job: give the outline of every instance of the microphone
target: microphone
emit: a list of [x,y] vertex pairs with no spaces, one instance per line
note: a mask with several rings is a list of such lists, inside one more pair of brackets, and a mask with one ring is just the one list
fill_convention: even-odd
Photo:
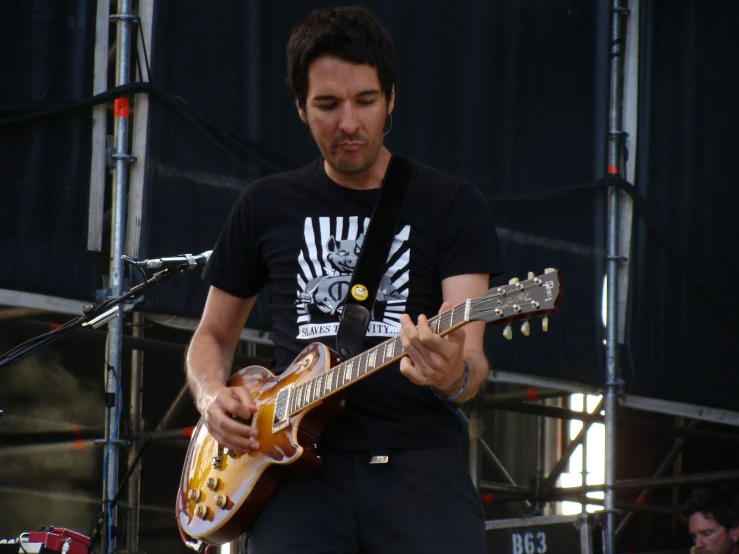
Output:
[[135,262],[135,266],[151,269],[164,269],[175,268],[186,265],[183,269],[188,270],[202,269],[205,266],[213,250],[209,250],[197,255],[187,254],[181,254],[177,256],[144,260],[145,261]]

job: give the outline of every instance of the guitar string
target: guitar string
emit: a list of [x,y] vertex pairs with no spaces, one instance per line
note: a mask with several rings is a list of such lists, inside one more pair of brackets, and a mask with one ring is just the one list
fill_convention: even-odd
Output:
[[[366,351],[352,359],[342,362],[334,367],[296,387],[296,391],[300,388],[300,394],[294,394],[295,401],[291,403],[290,415],[293,415],[326,396],[327,392],[331,394],[373,371],[401,357],[404,352],[401,345],[401,355],[397,356],[396,352],[400,339],[396,336]],[[466,308],[467,300],[445,312],[429,319],[429,326],[433,327],[438,322],[438,333],[447,330],[451,327],[458,310]],[[343,383],[326,392],[325,381],[333,383],[335,371],[343,371]],[[379,353],[383,359],[380,364],[369,368],[369,356],[372,351],[376,352],[374,360],[377,360]],[[350,369],[348,383],[346,381],[346,369],[355,363],[359,366],[356,371],[358,376],[354,377],[354,369]],[[386,363],[387,356],[381,353],[384,349],[386,353],[392,343],[393,355]],[[324,377],[323,392],[315,393],[315,387],[319,386],[318,381]],[[309,386],[308,402],[304,404],[301,400],[306,397],[305,390]],[[462,319],[467,323],[467,317]],[[360,374],[363,365],[364,369]],[[330,375],[328,379],[324,378]]]
[[[395,355],[396,347],[400,337],[396,336],[368,350],[354,358],[340,363],[322,374],[311,379],[299,386],[301,394],[295,395],[297,399],[305,398],[305,387],[309,387],[308,402],[296,409],[300,411],[326,396],[327,392],[334,393],[348,384],[386,364],[387,355],[381,352],[387,352],[387,348],[392,345],[393,351],[391,361],[403,356],[404,351],[401,346],[401,356]],[[467,300],[449,310],[430,318],[428,322],[429,326],[433,328],[438,324],[437,333],[445,331],[452,327],[454,318],[458,316],[457,312],[466,308]],[[354,377],[354,367],[349,372],[348,383],[344,382],[328,391],[325,388],[325,381],[333,382],[337,371],[343,371],[343,377],[342,381],[346,381],[346,370],[355,363],[359,366],[357,370],[357,377]],[[373,362],[373,367],[368,366],[369,358],[373,351],[375,355],[374,360],[378,360],[378,355],[383,359],[378,366]],[[315,386],[321,386],[317,383],[323,378],[325,379],[322,393],[315,394]],[[489,301],[489,297],[498,296],[493,294],[473,300],[473,303]],[[468,322],[467,317],[463,317],[461,321]],[[291,410],[291,415],[297,412]],[[303,404],[299,399],[298,404]]]
[[[399,336],[397,336],[373,347],[353,358],[340,363],[318,376],[312,378],[297,387],[301,390],[301,394],[296,396],[298,400],[305,397],[304,392],[306,386],[310,386],[309,402],[296,410],[300,411],[326,396],[327,392],[333,393],[373,371],[387,364],[374,365],[381,351],[386,351],[392,343],[393,349],[392,361],[401,357],[404,352],[401,345],[401,356],[396,356],[395,352]],[[508,291],[506,287],[497,287],[493,293],[469,300],[471,309],[478,308],[493,299],[505,295],[509,292],[521,292],[541,285],[531,281],[523,283],[521,287],[517,287],[512,291]],[[434,328],[438,321],[437,334],[452,328],[456,310],[467,308],[467,300],[449,310],[433,317],[428,320],[429,327]],[[332,384],[337,371],[343,371],[343,383],[326,392],[325,383],[328,379]],[[323,384],[323,392],[316,395],[315,388],[320,379],[324,379]],[[357,377],[353,376],[355,369],[350,368],[348,383],[346,381],[346,369],[357,363]],[[374,352],[373,367],[369,367],[369,357]],[[468,317],[464,317],[462,321],[469,323]],[[500,309],[513,309],[510,307],[504,307]],[[298,412],[291,410],[291,415]],[[312,395],[316,399],[310,399]]]

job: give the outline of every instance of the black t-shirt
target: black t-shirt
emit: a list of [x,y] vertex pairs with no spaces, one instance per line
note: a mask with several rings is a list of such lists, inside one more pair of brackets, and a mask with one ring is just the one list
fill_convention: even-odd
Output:
[[[207,283],[233,295],[245,298],[254,296],[269,282],[272,287],[273,340],[276,347],[276,374],[285,369],[309,343],[319,341],[335,349],[335,334],[340,318],[339,306],[346,293],[379,190],[354,190],[337,184],[326,175],[321,157],[314,162],[293,172],[272,175],[251,184],[240,197],[224,227],[202,276]],[[451,276],[476,273],[497,274],[503,271],[496,233],[487,202],[479,191],[463,180],[419,164],[417,174],[408,192],[374,307],[366,347],[376,345],[399,334],[399,316],[405,312],[415,320],[419,314],[435,315],[442,303],[441,280]],[[348,390],[344,413],[326,426],[320,444],[349,449],[400,448],[421,448],[458,445],[461,426],[455,414],[426,387],[418,387],[401,375],[397,362],[352,385]]]

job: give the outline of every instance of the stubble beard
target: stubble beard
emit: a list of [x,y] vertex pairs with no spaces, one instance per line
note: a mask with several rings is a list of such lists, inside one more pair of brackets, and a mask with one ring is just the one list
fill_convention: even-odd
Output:
[[378,156],[365,156],[360,159],[343,158],[343,157],[334,155],[331,159],[327,159],[330,166],[339,173],[346,175],[355,175],[360,174],[372,166],[377,157]]
[[719,550],[715,550],[711,547],[707,547],[703,548],[693,547],[690,552],[697,554],[734,554],[736,551],[736,543],[732,542],[725,547],[719,546]]
[[[378,157],[382,146],[382,141],[376,142],[372,142],[366,141],[358,153],[352,154],[347,153],[343,154],[338,150],[338,145],[331,145],[330,149],[324,157],[332,168],[339,173],[346,175],[357,175],[362,173],[368,169],[374,164]],[[359,156],[356,154],[364,154]]]

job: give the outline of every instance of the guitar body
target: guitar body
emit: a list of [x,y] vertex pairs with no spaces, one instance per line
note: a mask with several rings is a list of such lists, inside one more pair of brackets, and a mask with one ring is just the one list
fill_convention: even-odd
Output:
[[275,430],[274,422],[278,401],[278,393],[290,385],[296,386],[320,375],[337,363],[337,355],[322,343],[313,343],[304,349],[295,361],[279,376],[260,366],[247,367],[234,374],[228,381],[228,386],[241,386],[246,387],[258,407],[249,424],[258,431],[256,439],[260,444],[259,450],[244,455],[224,452],[209,433],[201,419],[194,431],[186,457],[176,503],[177,519],[183,532],[194,539],[213,544],[222,544],[233,540],[250,528],[269,500],[282,479],[291,473],[309,471],[322,462],[317,452],[317,441],[326,423],[341,412],[341,396],[331,396],[315,406],[288,418],[285,428]]
[[[198,549],[205,543],[219,545],[231,541],[250,528],[268,502],[282,478],[291,473],[309,471],[321,462],[316,443],[326,423],[341,411],[343,394],[348,387],[402,358],[405,354],[401,339],[396,336],[340,363],[335,353],[321,343],[314,343],[305,348],[294,362],[279,377],[262,367],[255,366],[244,368],[229,379],[229,386],[246,388],[256,403],[257,411],[248,424],[256,429],[260,450],[243,455],[224,451],[208,432],[202,420],[195,428],[187,454],[176,502],[177,521],[186,543]],[[507,285],[492,288],[484,296],[468,300],[430,319],[428,328],[441,337],[472,321],[482,321],[495,325],[508,324],[504,336],[511,338],[510,322],[524,320],[521,331],[527,337],[530,331],[528,319],[543,316],[542,330],[548,330],[548,315],[556,312],[562,297],[558,271],[548,268],[543,275],[535,276],[531,273],[526,281],[514,279]]]

